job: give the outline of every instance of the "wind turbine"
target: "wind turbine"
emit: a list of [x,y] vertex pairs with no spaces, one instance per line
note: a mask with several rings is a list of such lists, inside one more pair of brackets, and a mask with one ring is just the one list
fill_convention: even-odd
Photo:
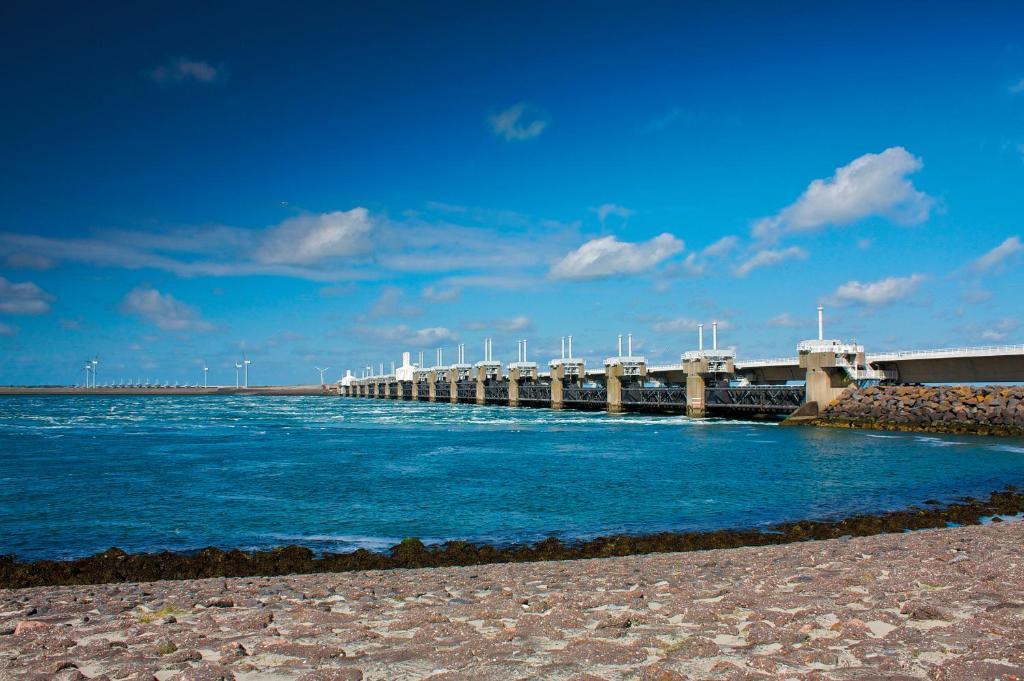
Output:
[[236,374],[236,389],[239,388],[239,371],[242,367],[241,363],[236,362],[235,364]]
[[89,388],[89,372],[92,367],[91,362],[87,361],[84,366],[85,378],[84,388]]
[[316,367],[315,368],[320,374],[320,383],[322,387],[325,383],[324,382],[324,374],[328,369],[329,371],[329,367],[324,368]]
[[93,384],[93,388],[96,388],[97,384],[96,380],[97,374],[98,358],[94,357],[91,361],[93,378],[92,379]]
[[203,382],[204,380],[203,386],[205,390],[207,387],[207,376],[209,369],[204,360],[203,365]]
[[248,365],[251,364],[251,360],[247,359],[243,359],[244,371],[244,387],[247,388],[248,386],[248,379],[247,375],[248,371]]

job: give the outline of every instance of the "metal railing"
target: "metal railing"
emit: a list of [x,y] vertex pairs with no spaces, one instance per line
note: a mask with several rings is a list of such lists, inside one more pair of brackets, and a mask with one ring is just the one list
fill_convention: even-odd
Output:
[[476,381],[457,381],[456,388],[457,399],[461,401],[475,401],[476,397]]
[[676,407],[680,408],[686,406],[686,389],[682,386],[663,386],[653,387],[630,386],[622,388],[622,404],[627,404],[650,407]]
[[525,382],[520,384],[519,389],[519,398],[521,402],[527,402],[550,403],[551,399],[551,387],[549,383],[539,382]]
[[776,414],[787,414],[799,408],[804,403],[806,392],[804,386],[748,386],[744,387],[714,387],[705,389],[705,405],[708,410],[737,410]]
[[1010,355],[1019,355],[1024,354],[1024,345],[1008,345],[1004,346],[988,346],[902,351],[875,353],[867,355],[868,363],[911,359],[969,358],[974,357]]
[[591,387],[569,386],[565,386],[563,390],[563,402],[567,403],[590,404],[607,404],[607,390],[605,386]]
[[508,403],[509,397],[509,390],[507,381],[502,381],[485,384],[484,389],[484,397],[486,402],[495,402]]

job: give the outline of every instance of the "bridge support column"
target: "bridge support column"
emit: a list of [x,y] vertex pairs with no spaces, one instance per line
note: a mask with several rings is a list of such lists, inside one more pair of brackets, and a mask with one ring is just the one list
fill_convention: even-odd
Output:
[[551,370],[550,377],[550,409],[560,410],[564,408],[564,367],[560,367]]
[[428,401],[432,403],[437,401],[437,374],[434,370],[428,373]]
[[607,395],[607,412],[610,414],[618,414],[623,412],[622,397],[622,365],[606,367],[605,375]]
[[689,374],[686,379],[686,416],[694,418],[703,418],[706,414],[705,398],[706,388],[705,378],[699,374]]
[[458,388],[459,372],[456,370],[449,370],[449,402],[452,404],[458,404]]
[[419,401],[419,380],[414,380],[411,384],[410,399],[413,401]]
[[509,368],[508,383],[509,407],[516,407],[520,406],[519,399],[519,382],[521,378],[521,370],[518,368]]
[[481,366],[478,366],[475,381],[475,401],[476,405],[481,406],[486,404],[486,386],[487,374],[485,368]]
[[864,363],[863,350],[858,346],[841,344],[837,341],[819,341],[805,341],[798,346],[800,367],[806,370],[805,389],[805,404],[816,403],[819,409],[824,409],[850,387],[854,384],[847,366],[856,367]]

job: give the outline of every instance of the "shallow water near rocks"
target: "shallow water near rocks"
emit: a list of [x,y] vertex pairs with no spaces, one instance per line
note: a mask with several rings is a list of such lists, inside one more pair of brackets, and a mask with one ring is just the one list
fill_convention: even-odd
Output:
[[984,496],[1009,484],[1024,486],[1024,440],[878,433],[666,416],[611,416],[595,413],[315,397],[0,396],[0,553],[14,553],[23,559],[80,557],[117,545],[127,551],[192,550],[206,546],[258,548],[297,543],[321,551],[382,550],[411,535],[433,542],[455,539],[501,544],[533,541],[554,535],[569,540],[606,534],[767,526],[788,520],[837,517],[899,509],[928,500],[951,501],[963,496]]

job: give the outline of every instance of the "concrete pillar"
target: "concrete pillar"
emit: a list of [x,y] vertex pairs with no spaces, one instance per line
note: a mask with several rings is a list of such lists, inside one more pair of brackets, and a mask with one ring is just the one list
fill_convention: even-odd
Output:
[[414,379],[411,385],[410,398],[413,401],[419,401],[419,391],[418,387],[419,385],[419,381],[414,374]]
[[476,366],[475,395],[475,401],[477,405],[482,405],[486,404],[486,391],[487,369],[483,366]]
[[509,406],[512,407],[519,407],[519,383],[522,373],[521,369],[517,368],[510,368],[508,378]]
[[852,385],[849,375],[843,368],[837,365],[836,354],[832,352],[811,352],[799,354],[800,367],[806,369],[805,385],[806,389],[805,403],[815,402],[818,406],[819,410],[823,409],[836,399]]
[[437,371],[430,371],[428,374],[428,402],[437,402]]
[[458,370],[449,370],[449,400],[451,404],[458,404],[458,382],[459,374]]
[[705,403],[706,387],[704,376],[698,373],[693,374],[688,374],[686,378],[686,416],[696,418],[703,418],[706,414],[706,407]]
[[550,408],[557,410],[563,409],[564,405],[564,390],[565,370],[564,365],[559,365],[551,368],[550,375]]
[[611,414],[623,413],[622,400],[622,365],[614,365],[605,367],[605,374],[607,394],[607,412]]

